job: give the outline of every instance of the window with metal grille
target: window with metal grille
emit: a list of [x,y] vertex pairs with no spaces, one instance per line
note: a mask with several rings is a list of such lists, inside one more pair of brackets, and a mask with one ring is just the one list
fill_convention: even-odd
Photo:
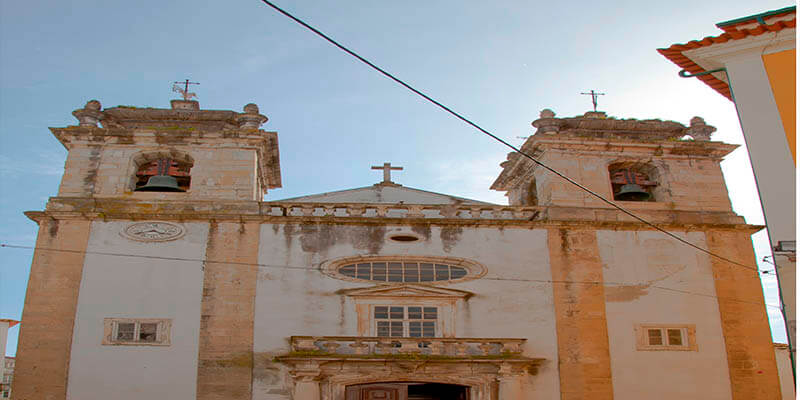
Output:
[[170,341],[170,320],[164,319],[130,319],[106,318],[104,322],[106,333],[102,344],[123,344],[146,345],[168,345]]
[[349,264],[338,268],[338,273],[344,276],[357,279],[371,281],[397,283],[411,283],[448,281],[464,278],[468,273],[467,269],[458,266],[440,263],[379,261]]
[[376,336],[383,337],[436,337],[437,333],[438,307],[411,306],[374,306],[373,317],[376,329]]

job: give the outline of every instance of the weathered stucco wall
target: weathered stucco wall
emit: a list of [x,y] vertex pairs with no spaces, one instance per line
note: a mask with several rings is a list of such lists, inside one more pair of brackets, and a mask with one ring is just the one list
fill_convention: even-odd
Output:
[[[201,296],[203,279],[202,262],[126,257],[97,254],[92,252],[127,254],[200,260],[204,258],[209,224],[201,223],[185,223],[186,235],[174,241],[145,243],[128,239],[119,234],[130,222],[93,222],[79,295],[68,384],[68,398],[77,399],[111,398],[123,400],[148,398],[195,399]],[[102,345],[104,318],[171,318],[171,344],[167,346]]]
[[[597,235],[607,286],[605,292],[607,321],[614,393],[614,400],[662,399],[677,398],[731,399],[731,393],[726,354],[713,278],[707,257],[656,231],[598,231]],[[639,324],[667,325],[672,324],[690,324],[696,327],[697,351],[659,350],[638,350],[635,328]],[[705,248],[705,235],[699,232],[675,233]],[[700,293],[693,296],[684,292]],[[659,287],[680,291],[666,290]]]
[[[435,285],[445,288],[469,291],[476,294],[464,301],[458,300],[455,318],[455,337],[528,338],[523,355],[547,359],[535,375],[530,375],[523,379],[524,398],[537,399],[559,398],[558,361],[551,285],[545,283],[512,280],[519,279],[549,281],[550,277],[546,231],[510,228],[442,226],[400,226],[305,224],[263,224],[261,230],[259,261],[260,267],[257,290],[254,340],[255,362],[253,389],[253,399],[289,399],[292,383],[281,363],[272,362],[273,356],[289,352],[288,337],[295,335],[358,336],[355,302],[339,292],[344,289],[374,286],[368,283],[351,282],[330,277],[317,270],[324,261],[361,255],[459,257],[483,264],[488,270],[485,278],[457,283]],[[406,231],[420,236],[421,240],[410,243],[399,243],[388,240],[388,234]],[[487,278],[508,278],[512,281],[494,280]]]

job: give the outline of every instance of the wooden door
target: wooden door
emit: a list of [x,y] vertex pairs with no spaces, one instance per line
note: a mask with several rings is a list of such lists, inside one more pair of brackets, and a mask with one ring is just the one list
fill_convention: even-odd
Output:
[[375,384],[351,386],[347,387],[346,400],[407,400],[407,386],[404,384],[390,384]]

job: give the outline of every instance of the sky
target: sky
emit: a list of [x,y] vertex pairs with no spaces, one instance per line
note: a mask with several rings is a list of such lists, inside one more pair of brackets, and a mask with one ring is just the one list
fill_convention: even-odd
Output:
[[[67,152],[46,128],[78,125],[71,112],[95,98],[105,107],[126,106],[169,108],[172,82],[191,78],[202,109],[240,109],[253,101],[269,119],[262,129],[278,131],[283,187],[268,192],[265,201],[371,185],[383,178],[369,167],[387,162],[405,167],[393,175],[393,181],[412,187],[507,205],[504,193],[488,190],[509,150],[395,84],[258,1],[160,1],[118,2],[74,0],[67,2],[33,0],[21,2],[0,1],[0,221],[0,243],[25,246],[35,245],[37,227],[22,212],[43,209],[49,197],[56,195]],[[784,0],[636,1],[575,1],[567,2],[447,0],[390,2],[344,0],[276,1],[278,5],[512,144],[519,145],[534,131],[530,124],[544,107],[554,110],[560,118],[591,111],[591,100],[580,92],[600,90],[599,109],[614,117],[673,120],[687,125],[694,115],[719,128],[711,139],[741,145],[722,164],[733,208],[751,224],[764,223],[734,104],[696,79],[678,78],[679,68],[656,52],[657,48],[721,33],[715,23],[791,5]],[[0,317],[20,320],[33,250],[0,248]],[[761,275],[774,339],[785,343],[774,275]],[[770,254],[765,231],[753,235],[758,261]],[[6,355],[15,355],[19,326],[10,329]],[[772,265],[760,261],[761,270],[772,269]]]

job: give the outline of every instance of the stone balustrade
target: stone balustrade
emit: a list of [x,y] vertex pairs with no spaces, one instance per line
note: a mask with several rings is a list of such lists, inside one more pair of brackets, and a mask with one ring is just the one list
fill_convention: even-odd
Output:
[[298,356],[303,355],[316,356],[349,357],[389,355],[412,355],[454,357],[509,357],[520,356],[522,352],[522,346],[526,339],[510,338],[400,338],[381,337],[294,336],[291,339],[292,353]]
[[262,204],[262,214],[272,216],[297,216],[375,218],[387,218],[468,219],[477,220],[481,219],[492,220],[534,220],[540,215],[541,207],[516,207],[488,205],[464,205],[460,206],[452,205],[404,204],[326,203],[296,203],[268,202]]

